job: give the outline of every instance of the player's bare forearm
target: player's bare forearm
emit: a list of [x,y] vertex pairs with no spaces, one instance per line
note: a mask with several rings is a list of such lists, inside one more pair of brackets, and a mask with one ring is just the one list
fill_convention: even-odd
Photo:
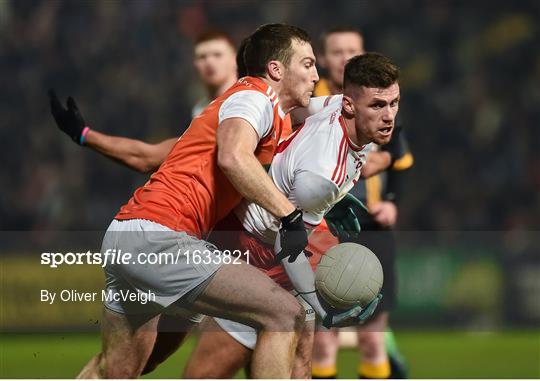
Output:
[[254,154],[258,141],[257,134],[248,122],[239,118],[231,118],[222,122],[217,132],[218,154],[218,165],[229,180],[242,196],[248,200],[256,203],[267,210],[278,218],[285,217],[295,210],[294,205],[279,191]]
[[391,164],[391,156],[388,152],[382,151],[380,152],[369,152],[366,162],[363,166],[361,172],[361,178],[368,178],[381,172],[387,169]]
[[256,203],[267,210],[279,219],[293,212],[295,208],[289,201],[275,186],[273,182],[259,162],[253,154],[248,152],[238,154],[227,163],[220,167],[233,185],[240,193],[245,198]]
[[150,144],[139,140],[114,136],[107,135],[91,129],[86,136],[85,145],[102,154],[105,156],[139,172],[146,173],[155,171],[161,165],[177,140],[177,138],[168,139],[157,144]]

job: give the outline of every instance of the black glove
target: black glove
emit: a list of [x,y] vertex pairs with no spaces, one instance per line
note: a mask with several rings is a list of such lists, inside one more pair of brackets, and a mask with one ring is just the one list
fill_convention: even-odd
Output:
[[281,218],[281,227],[279,231],[280,238],[281,250],[276,256],[278,262],[289,256],[288,261],[291,263],[295,261],[300,254],[304,250],[308,243],[308,236],[304,225],[302,212],[298,209],[287,216]]
[[49,93],[51,112],[59,129],[71,137],[74,142],[80,145],[82,145],[84,141],[83,132],[86,126],[85,122],[74,100],[70,95],[67,100],[67,109],[61,104],[54,90],[49,88]]

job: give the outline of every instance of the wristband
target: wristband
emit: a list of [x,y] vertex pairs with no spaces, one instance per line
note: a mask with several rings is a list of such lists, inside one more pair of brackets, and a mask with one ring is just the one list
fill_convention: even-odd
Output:
[[85,139],[86,141],[86,136],[90,130],[90,129],[87,125],[83,130],[80,137],[79,143],[80,145],[84,145]]
[[[303,222],[302,217],[302,213],[300,209],[295,209],[293,212],[288,215],[281,218],[282,226],[282,227],[287,229],[293,227],[294,225],[299,223],[298,219]],[[305,225],[301,224],[302,228]]]

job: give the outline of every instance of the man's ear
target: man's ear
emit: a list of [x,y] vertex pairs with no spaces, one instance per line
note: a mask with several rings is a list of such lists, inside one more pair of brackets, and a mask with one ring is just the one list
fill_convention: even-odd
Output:
[[271,60],[267,65],[267,71],[268,75],[272,80],[277,81],[281,80],[283,78],[284,70],[283,64],[279,61],[275,60]]
[[342,104],[343,113],[345,117],[352,118],[355,114],[355,108],[353,103],[352,98],[346,95],[343,95]]

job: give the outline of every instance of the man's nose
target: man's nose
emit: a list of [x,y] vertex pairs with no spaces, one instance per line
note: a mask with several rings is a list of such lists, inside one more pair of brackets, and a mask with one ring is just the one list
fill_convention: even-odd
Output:
[[387,106],[386,106],[384,110],[383,119],[384,121],[389,123],[394,121],[395,117],[395,114],[391,106],[389,105]]
[[317,69],[315,67],[314,73],[313,82],[317,82],[319,81],[319,77]]

